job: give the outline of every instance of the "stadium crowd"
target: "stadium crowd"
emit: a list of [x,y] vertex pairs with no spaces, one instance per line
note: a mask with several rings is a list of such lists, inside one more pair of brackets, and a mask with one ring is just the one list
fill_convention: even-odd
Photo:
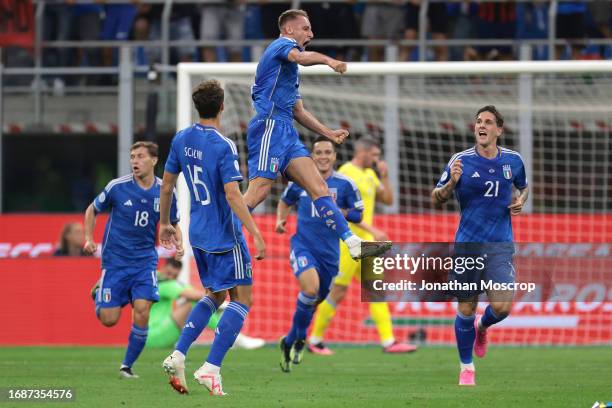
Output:
[[[435,40],[454,39],[545,39],[548,34],[548,2],[505,2],[466,1],[462,2],[430,2],[428,10],[428,37]],[[83,3],[67,0],[63,2],[49,4],[45,9],[43,37],[45,41],[64,40],[160,40],[163,4],[104,4],[100,2]],[[418,38],[420,0],[394,0],[370,2],[348,0],[344,2],[306,3],[302,5],[309,15],[318,39],[414,40]],[[290,3],[247,3],[241,0],[230,0],[214,4],[196,4],[180,3],[172,6],[170,18],[170,40],[237,40],[270,39],[278,36],[276,18],[282,11],[290,7]],[[610,3],[605,0],[587,2],[581,1],[558,2],[556,37],[562,39],[610,38],[611,18]],[[113,65],[113,54],[110,49],[85,48],[82,52],[65,49],[45,49],[45,66]],[[248,51],[237,45],[224,49],[217,47],[198,47],[186,45],[172,49],[172,62],[185,61],[245,61],[251,59]],[[428,59],[447,60],[492,60],[516,58],[518,52],[507,46],[450,48],[438,45]],[[323,50],[340,59],[378,61],[385,58],[381,47],[328,47]],[[576,44],[570,50],[559,50],[558,58],[611,58],[612,52],[609,48]],[[141,65],[159,62],[161,52],[159,48],[143,47],[135,50],[136,62]],[[417,48],[405,46],[400,49],[400,59],[406,61],[418,59]],[[535,54],[535,59],[548,58],[543,47]]]
[[[308,13],[317,37],[309,49],[319,51],[343,61],[382,61],[388,58],[404,61],[428,60],[447,61],[510,60],[519,58],[518,47],[512,45],[514,40],[542,40],[532,51],[532,60],[548,60],[549,1],[429,1],[426,33],[429,40],[441,41],[429,47],[422,59],[415,43],[419,36],[419,15],[421,0],[337,0],[305,3],[300,6]],[[256,61],[263,46],[253,47],[242,44],[214,44],[218,40],[239,41],[269,40],[279,35],[276,19],[282,11],[291,7],[291,3],[270,3],[265,1],[225,0],[204,3],[194,0],[193,3],[182,2],[170,5],[168,40],[183,42],[169,49],[170,65],[185,61],[226,62]],[[49,0],[45,6],[41,27],[37,27],[44,42],[67,41],[161,41],[164,4],[133,2],[105,4],[105,0]],[[608,0],[558,1],[555,31],[556,39],[567,40],[555,50],[555,59],[611,59],[612,53],[611,43],[588,43],[590,39],[610,39],[612,28],[612,7]],[[116,48],[85,47],[79,48],[45,46],[42,53],[42,67],[115,66],[118,60]],[[112,75],[92,75],[81,77],[72,75],[48,77],[42,86],[52,85],[55,93],[62,96],[64,85],[116,85],[117,78]],[[26,67],[35,65],[33,50],[9,43],[2,57],[6,67]],[[133,59],[138,66],[147,67],[162,61],[163,48],[158,44],[133,48]],[[399,45],[397,56],[386,57],[384,44],[402,40],[413,43]],[[27,85],[29,80],[18,81],[16,77],[9,79],[8,85]],[[462,45],[444,46],[444,40],[463,40]],[[477,40],[502,40],[498,43],[477,44]],[[196,46],[197,41],[209,43]]]

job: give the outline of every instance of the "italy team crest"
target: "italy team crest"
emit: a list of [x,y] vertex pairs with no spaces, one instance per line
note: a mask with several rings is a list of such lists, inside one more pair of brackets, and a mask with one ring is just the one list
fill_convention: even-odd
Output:
[[512,173],[511,166],[509,165],[503,165],[503,172],[504,178],[510,180],[512,177]]
[[299,257],[298,258],[298,265],[303,268],[304,267],[308,265],[308,261],[306,257],[302,256],[301,256]]
[[109,288],[105,288],[103,291],[103,300],[105,303],[109,303],[111,300],[111,289]]
[[160,198],[158,197],[154,199],[154,210],[155,212],[159,212],[160,202]]
[[270,171],[275,172],[277,172],[279,169],[279,160],[280,159],[272,157],[274,158],[271,158]]
[[338,194],[337,192],[337,188],[329,188],[329,191],[331,196],[335,203],[336,201],[337,203],[337,198]]

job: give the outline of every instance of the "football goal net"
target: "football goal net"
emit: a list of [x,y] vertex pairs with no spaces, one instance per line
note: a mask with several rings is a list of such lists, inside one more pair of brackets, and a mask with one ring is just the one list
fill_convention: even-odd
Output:
[[[494,104],[506,119],[500,145],[521,152],[532,192],[523,213],[513,219],[515,241],[532,245],[516,253],[517,274],[554,262],[570,262],[563,284],[574,285],[567,302],[544,302],[537,298],[517,299],[514,313],[492,332],[493,341],[515,344],[587,344],[612,342],[612,291],[599,278],[598,268],[612,269],[609,247],[612,237],[612,61],[549,61],[545,62],[406,63],[349,63],[347,73],[339,76],[326,66],[300,68],[301,78],[299,88],[305,107],[330,128],[348,128],[351,137],[338,148],[338,164],[351,159],[353,142],[363,135],[380,141],[384,159],[388,163],[395,202],[390,206],[378,208],[375,224],[397,242],[452,242],[458,220],[458,206],[452,201],[441,211],[431,207],[430,193],[451,156],[474,145],[473,122],[477,109]],[[290,327],[298,287],[289,265],[289,235],[274,234],[275,207],[285,184],[278,180],[269,198],[257,208],[255,215],[268,245],[268,259],[253,264],[254,305],[247,324],[248,334],[275,340]],[[225,106],[221,131],[236,142],[240,155],[242,172],[247,180],[246,127],[253,113],[250,92],[257,64],[222,64],[188,63],[178,65],[177,94],[177,130],[198,121],[191,99],[192,88],[202,80],[213,78],[219,80],[225,89]],[[397,302],[390,304],[397,339],[425,337],[429,343],[451,343],[453,339],[454,304],[448,303]],[[359,343],[377,342],[378,338],[366,304],[361,302],[359,285],[355,281],[329,329],[325,341]],[[185,186],[179,196],[183,226],[187,232],[189,198]],[[302,139],[309,148],[316,135],[298,125]],[[295,232],[294,217],[289,230]]]

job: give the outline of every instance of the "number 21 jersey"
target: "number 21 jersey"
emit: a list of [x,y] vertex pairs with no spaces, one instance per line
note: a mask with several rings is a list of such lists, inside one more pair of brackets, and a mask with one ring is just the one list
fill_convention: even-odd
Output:
[[455,242],[512,242],[513,238],[510,211],[507,207],[512,203],[513,186],[520,190],[524,189],[527,185],[525,169],[521,156],[515,151],[499,146],[496,158],[488,159],[479,155],[474,146],[453,156],[447,165],[436,187],[443,187],[450,179],[450,168],[455,161],[460,159],[462,163],[462,175],[455,189],[455,195],[459,203],[461,214]]

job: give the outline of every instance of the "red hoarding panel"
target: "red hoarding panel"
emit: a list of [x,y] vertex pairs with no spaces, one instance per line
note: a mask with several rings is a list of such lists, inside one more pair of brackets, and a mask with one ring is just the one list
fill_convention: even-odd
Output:
[[0,319],[2,326],[0,333],[0,344],[8,345],[71,344],[86,345],[125,344],[129,333],[131,322],[131,307],[123,309],[122,316],[118,324],[111,328],[104,327],[95,317],[93,301],[90,296],[90,289],[100,276],[100,263],[98,259],[86,258],[45,258],[41,259],[0,259],[0,287],[2,291],[0,298]]
[[[66,223],[73,222],[83,223],[84,214],[6,214],[0,216],[0,258],[31,257],[40,257],[51,256],[60,241],[60,235],[63,227]],[[97,243],[101,242],[108,214],[101,214],[97,217],[94,237]]]
[[[612,215],[604,214],[524,214],[513,218],[515,238],[517,242],[565,243],[612,243]],[[63,225],[68,222],[82,222],[84,214],[9,214],[0,216],[0,258],[29,257],[50,256],[57,245]],[[406,242],[453,242],[459,216],[455,214],[404,214],[402,215],[380,215],[376,217],[376,225],[384,229],[393,241]],[[288,253],[288,239],[295,230],[295,217],[290,217],[287,234],[280,236],[274,232],[275,216],[271,215],[256,216],[256,220],[268,244],[268,256],[273,257],[286,257]],[[107,215],[102,214],[97,217],[95,235],[96,242],[101,242]]]
[[[0,344],[125,344],[129,332],[130,310],[125,308],[120,324],[113,328],[105,328],[95,319],[93,303],[89,297],[89,290],[99,276],[99,259],[54,259],[49,256],[58,240],[64,222],[82,221],[82,214],[56,215],[0,215],[0,288],[4,289],[0,302],[0,318],[4,325],[0,333]],[[579,284],[575,301],[564,305],[522,302],[516,305],[512,315],[491,334],[494,342],[548,344],[588,344],[612,342],[612,299],[579,301],[578,294],[585,290],[585,285]],[[248,334],[274,341],[289,328],[295,304],[297,285],[289,267],[289,237],[295,229],[295,218],[290,219],[289,233],[283,236],[274,233],[274,215],[256,216],[268,245],[267,260],[253,262],[254,290],[254,303],[245,327]],[[523,215],[513,218],[516,241],[535,243],[530,254],[523,257],[545,257],[550,249],[569,257],[582,253],[610,255],[612,241],[612,216],[604,214],[594,215],[562,214],[558,215]],[[399,339],[418,329],[426,329],[428,341],[435,343],[451,343],[453,339],[452,322],[455,312],[452,303],[392,303],[389,309],[396,320],[395,333]],[[408,242],[453,241],[458,218],[456,214],[425,214],[421,215],[392,215],[378,216],[376,224],[387,231],[393,240]],[[353,283],[329,330],[327,338],[332,341],[357,342],[378,342],[376,331],[369,318],[368,305],[360,302],[360,287]],[[100,243],[105,220],[103,215],[97,222],[96,241]],[[516,259],[520,269],[522,260]],[[553,243],[566,243],[560,246]]]

